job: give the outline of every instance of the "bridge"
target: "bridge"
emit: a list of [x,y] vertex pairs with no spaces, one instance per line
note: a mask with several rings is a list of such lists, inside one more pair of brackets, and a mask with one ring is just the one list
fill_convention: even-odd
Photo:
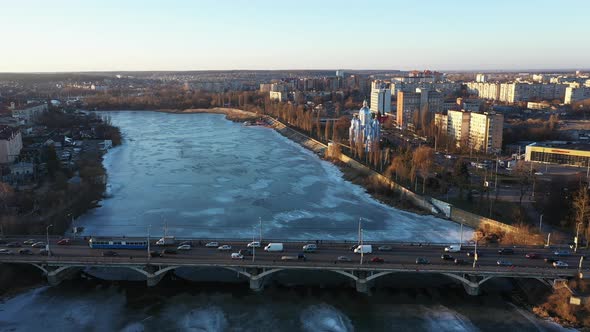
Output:
[[[465,253],[474,251],[474,245],[463,245],[461,252],[449,254],[465,261],[461,265],[449,260],[443,260],[444,245],[409,243],[365,243],[373,245],[373,253],[361,256],[350,251],[353,242],[319,242],[317,253],[305,253],[306,260],[281,260],[282,256],[298,256],[304,244],[317,242],[284,242],[284,252],[266,252],[261,248],[256,248],[253,256],[247,256],[243,259],[232,259],[230,254],[246,248],[248,241],[217,241],[220,245],[227,244],[233,246],[231,251],[222,251],[204,246],[211,239],[189,240],[193,245],[192,249],[152,258],[147,250],[115,250],[119,256],[111,257],[102,256],[106,250],[90,248],[84,239],[73,240],[69,245],[58,245],[59,237],[51,237],[50,242],[51,256],[38,255],[39,250],[26,245],[20,248],[5,248],[12,250],[12,254],[0,254],[0,263],[33,265],[45,275],[50,285],[57,285],[62,281],[72,277],[84,269],[92,267],[130,269],[145,277],[148,286],[156,286],[167,273],[179,268],[215,268],[233,271],[241,278],[247,279],[252,290],[261,291],[274,273],[291,270],[308,271],[326,271],[349,278],[359,292],[368,293],[375,280],[384,276],[401,273],[440,274],[461,283],[469,295],[478,295],[483,284],[494,278],[533,278],[549,285],[554,280],[582,276],[588,269],[581,266],[585,252],[556,257],[553,249],[540,247],[512,247],[515,254],[503,255],[498,253],[499,247],[477,247],[478,259],[474,266],[474,257],[468,257]],[[556,268],[543,260],[547,257],[556,258],[568,264],[566,268]],[[11,237],[9,241],[22,243],[31,237],[44,241],[45,236]],[[21,248],[30,248],[34,253],[27,255],[17,253]],[[162,246],[155,246],[155,241],[151,241],[151,250],[163,250]],[[416,264],[417,257],[428,260],[429,264]],[[529,259],[524,256],[530,253],[538,254],[538,259]],[[378,247],[384,245],[390,246],[391,250],[379,251]],[[510,265],[497,265],[498,260],[509,261]],[[347,256],[351,261],[338,261],[339,256]],[[372,262],[375,257],[381,258],[384,262]]]

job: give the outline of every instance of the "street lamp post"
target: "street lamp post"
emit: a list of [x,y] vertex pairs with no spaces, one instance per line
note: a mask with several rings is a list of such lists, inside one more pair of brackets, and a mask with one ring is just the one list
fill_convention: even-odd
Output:
[[46,248],[48,256],[51,256],[50,246],[49,237],[49,228],[54,226],[51,224],[46,227]]
[[[252,248],[252,262],[255,262],[255,249],[256,251],[255,247],[257,246],[253,245]],[[252,242],[255,242],[254,239],[255,241],[256,227],[255,225],[253,228],[253,235]]]
[[152,224],[148,225],[147,242],[147,259],[150,260],[151,258],[150,250],[151,252],[150,245],[150,237],[151,225]]
[[579,222],[581,223],[577,223],[576,228],[576,237],[574,239],[574,252],[576,253],[577,251],[579,239],[579,226],[583,223]]
[[543,214],[541,214],[540,217],[539,226],[539,230],[541,234],[542,232],[542,226],[543,218]]
[[363,239],[363,232],[361,228],[360,233],[360,252],[361,256],[360,261],[360,265],[364,264],[363,263],[364,254]]
[[261,247],[262,245],[262,221],[260,216],[259,218],[259,241]]

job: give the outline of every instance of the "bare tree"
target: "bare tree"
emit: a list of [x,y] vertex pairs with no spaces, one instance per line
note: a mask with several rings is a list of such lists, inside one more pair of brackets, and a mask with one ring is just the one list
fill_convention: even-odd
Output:
[[574,227],[578,228],[578,224],[582,224],[581,225],[585,231],[587,240],[590,236],[590,229],[589,225],[590,221],[590,195],[587,188],[585,186],[581,186],[579,190],[573,195],[572,206],[573,211],[574,215]]

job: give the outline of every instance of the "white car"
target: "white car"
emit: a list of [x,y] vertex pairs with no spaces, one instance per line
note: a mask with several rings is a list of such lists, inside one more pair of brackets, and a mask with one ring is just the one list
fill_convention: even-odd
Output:
[[557,268],[567,268],[568,266],[568,264],[562,261],[555,261],[553,264],[554,267]]
[[232,249],[233,248],[229,245],[221,245],[223,246],[219,246],[217,249],[221,251],[228,251]]
[[188,250],[191,250],[191,246],[187,244],[183,245],[182,245],[177,248],[177,250],[186,250],[184,251]]
[[9,255],[15,254],[11,251],[12,250],[7,249],[0,249],[0,254]]
[[447,252],[459,252],[461,250],[461,246],[459,245],[451,245],[449,246],[444,248],[444,251]]
[[24,240],[23,244],[29,245],[33,244],[37,242],[35,239],[29,239],[25,241]]
[[244,256],[242,254],[238,253],[232,253],[231,256],[232,259],[244,259]]
[[261,247],[261,245],[259,241],[254,241],[250,243],[246,246],[249,248],[257,248]]
[[205,245],[207,247],[219,247],[219,243],[217,242],[210,242]]

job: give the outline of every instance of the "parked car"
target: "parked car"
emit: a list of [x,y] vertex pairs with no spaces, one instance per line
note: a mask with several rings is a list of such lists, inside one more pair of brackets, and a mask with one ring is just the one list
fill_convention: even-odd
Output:
[[25,248],[24,249],[20,249],[19,252],[20,255],[33,255],[33,251],[31,249]]
[[218,249],[218,250],[223,251],[228,251],[232,249],[233,248],[229,245],[221,245],[223,246],[219,246]]
[[162,254],[169,255],[173,255],[177,254],[177,251],[173,249],[169,248],[167,248],[162,251]]
[[244,259],[244,255],[243,255],[239,253],[232,253],[231,256],[232,259]]
[[448,254],[443,254],[442,256],[441,254],[441,259],[444,260],[454,260],[454,257]]
[[205,247],[215,247],[215,248],[219,247],[219,243],[217,242],[210,242],[206,244]]
[[[114,257],[118,256],[118,253],[114,251],[106,251],[102,253],[102,256],[105,257]],[[41,251],[43,251],[42,249]],[[41,255],[41,252],[40,253]]]
[[425,265],[431,263],[425,258],[420,257],[416,259],[416,264],[418,264]]
[[570,256],[571,254],[572,253],[568,250],[558,250],[554,252],[554,255],[557,256]]
[[568,264],[562,261],[558,261],[560,260],[553,262],[553,266],[556,268],[567,268],[568,266]]
[[69,245],[71,242],[72,241],[68,238],[64,238],[60,240],[56,243],[59,245]]
[[526,258],[531,259],[535,259],[539,258],[539,255],[536,253],[527,253],[525,256]]
[[46,243],[44,242],[37,242],[33,244],[32,243],[31,247],[36,248],[42,248],[46,246]]
[[503,248],[498,250],[498,254],[503,255],[509,255],[514,254],[514,250],[510,248]]
[[18,242],[11,242],[5,245],[8,247],[14,248],[18,247],[21,247],[21,244]]
[[392,251],[392,247],[388,245],[382,245],[384,246],[379,246],[378,249],[380,251]]
[[307,244],[302,247],[302,248],[304,252],[312,253],[316,251],[317,249],[317,245],[315,244]]
[[255,241],[248,243],[247,247],[250,248],[260,248],[261,246],[260,242],[258,241]]
[[252,251],[249,249],[240,249],[238,253],[244,256],[252,256]]
[[498,260],[497,263],[497,265],[502,266],[513,266],[512,262],[504,260]]
[[0,254],[7,255],[12,255],[14,254],[11,250],[7,249],[0,249]]
[[191,250],[191,246],[187,244],[183,244],[185,245],[179,245],[181,246],[177,247],[177,250],[182,251],[180,250],[184,251]]
[[378,257],[373,257],[370,261],[370,262],[375,263],[383,263],[386,261],[382,258]]
[[338,262],[350,262],[353,260],[347,256],[338,256],[337,259]]

